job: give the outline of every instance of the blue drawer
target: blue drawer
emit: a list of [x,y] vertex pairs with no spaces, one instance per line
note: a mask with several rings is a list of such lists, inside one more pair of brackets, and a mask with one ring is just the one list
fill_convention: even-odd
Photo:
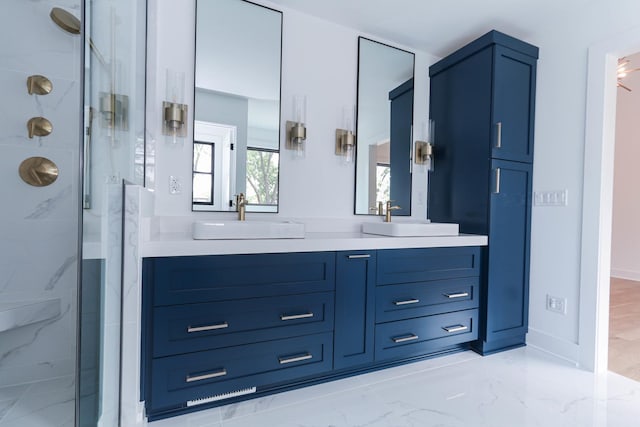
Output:
[[299,295],[257,298],[220,302],[159,307],[153,308],[153,340],[154,348],[153,357],[158,357],[238,345],[296,336],[332,331],[334,319],[334,292],[325,292]]
[[418,317],[474,308],[478,307],[478,295],[479,277],[469,277],[467,278],[414,283],[377,287],[376,292],[376,322],[379,323]]
[[423,355],[450,346],[476,340],[478,335],[478,309],[462,311],[393,322],[376,325],[375,352],[375,360],[397,359]]
[[419,282],[442,279],[479,276],[480,262],[480,247],[454,247],[450,248],[402,249],[379,250],[377,256],[377,286],[400,283]]
[[220,301],[250,297],[258,297],[332,291],[335,287],[335,252],[315,252],[313,253],[293,253],[271,254],[203,256],[152,258],[145,259],[145,285],[153,284],[154,306]]
[[253,387],[260,391],[272,385],[328,371],[332,368],[333,333],[318,334],[227,348],[162,358],[153,359],[151,374],[151,396],[147,396],[150,412],[157,412],[172,408],[186,407],[188,401],[198,400]]

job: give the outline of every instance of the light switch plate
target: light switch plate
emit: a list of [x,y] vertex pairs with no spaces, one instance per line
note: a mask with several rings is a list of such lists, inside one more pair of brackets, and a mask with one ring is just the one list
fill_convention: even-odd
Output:
[[561,207],[568,206],[568,190],[564,189],[565,190],[538,191],[534,193],[534,206],[548,206]]

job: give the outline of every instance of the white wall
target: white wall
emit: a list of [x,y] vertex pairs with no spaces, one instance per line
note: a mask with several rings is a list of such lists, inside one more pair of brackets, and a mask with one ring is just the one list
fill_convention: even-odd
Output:
[[[636,72],[630,74],[623,80],[623,84],[632,89],[632,93],[625,90],[618,90],[616,113],[616,132],[614,178],[612,240],[611,267],[611,276],[640,281],[640,220],[640,194],[638,187],[640,180],[640,110],[640,73]],[[640,54],[636,54],[627,58],[631,61],[627,68],[635,68],[640,67]]]
[[[357,39],[359,35],[371,36],[360,32],[265,2],[260,3],[283,11],[282,130],[286,121],[291,119],[292,99],[295,94],[307,95],[307,153],[304,159],[294,160],[288,151],[281,149],[280,196],[279,216],[295,218],[354,218],[354,167],[341,165],[339,158],[334,155],[335,129],[342,126],[342,112],[344,107],[351,108],[356,104],[357,76]],[[186,75],[186,101],[192,114],[192,99],[194,51],[194,1],[180,2],[160,0],[149,4],[147,124],[148,132],[148,152],[153,155],[147,162],[154,164],[147,173],[149,187],[155,190],[155,214],[161,216],[185,215],[212,216],[221,214],[191,212],[191,152],[192,128],[185,144],[177,147],[166,144],[160,133],[160,107],[165,90],[164,74],[167,68],[181,66]],[[428,66],[436,60],[434,56],[384,40],[377,40],[416,52],[415,102],[414,123],[426,121],[428,101]],[[414,173],[412,217],[424,218],[426,214],[426,174]],[[168,191],[169,175],[179,176],[183,185],[182,195],[170,195]],[[281,147],[284,147],[284,130],[281,136]],[[161,31],[170,27],[173,31]]]
[[[595,171],[584,170],[585,127],[588,48],[597,43],[637,26],[636,16],[640,13],[640,3],[629,0],[617,0],[615,4],[591,2],[588,7],[576,8],[571,17],[550,15],[521,35],[515,34],[540,47],[536,107],[536,144],[534,162],[534,191],[568,189],[569,203],[567,207],[534,207],[532,222],[530,315],[529,341],[575,361],[580,357],[578,345],[580,308],[579,303],[581,281],[588,278],[580,278],[582,237],[581,233],[583,188],[584,175]],[[567,314],[563,316],[546,310],[545,299],[547,294],[568,298]]]

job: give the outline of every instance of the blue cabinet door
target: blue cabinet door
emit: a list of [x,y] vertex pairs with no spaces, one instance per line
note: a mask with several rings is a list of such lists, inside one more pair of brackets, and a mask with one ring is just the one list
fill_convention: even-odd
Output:
[[435,222],[452,222],[460,224],[460,232],[482,234],[487,234],[488,208],[488,182],[484,178],[490,162],[489,156],[491,132],[492,66],[493,57],[491,48],[485,48],[471,54],[463,61],[455,62],[436,74],[431,74],[430,89],[430,117],[435,123],[434,158],[434,170],[429,174],[428,203],[428,217]]
[[492,158],[526,162],[533,162],[533,154],[535,92],[536,70],[536,59],[506,47],[497,45],[494,49],[494,74],[492,114],[493,132]]
[[336,252],[336,259],[335,322],[334,339],[334,369],[341,369],[373,362],[374,352],[375,302],[376,251],[354,251],[352,252]]
[[485,327],[482,338],[488,343],[518,337],[523,341],[527,330],[529,277],[529,263],[531,204],[532,166],[528,164],[498,160],[493,160],[492,165],[492,175],[493,191],[491,195],[489,245],[486,282],[484,292],[486,296],[486,306],[482,316]]

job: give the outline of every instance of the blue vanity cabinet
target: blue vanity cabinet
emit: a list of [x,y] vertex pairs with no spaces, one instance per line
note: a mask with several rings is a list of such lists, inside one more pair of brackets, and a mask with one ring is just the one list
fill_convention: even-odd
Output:
[[481,264],[481,253],[478,247],[458,247],[454,248],[408,249],[379,250],[377,261],[375,351],[375,361],[380,362],[410,358],[432,353],[468,348],[467,343],[478,338],[479,277]]
[[374,358],[375,297],[376,251],[344,251],[336,253],[335,325],[334,340],[334,369],[342,369],[372,363]]
[[333,368],[334,295],[335,287],[335,252],[314,252],[308,253],[166,257],[143,259],[143,329],[142,394],[150,420],[166,417],[244,394],[264,393],[301,380],[329,373]]
[[480,247],[452,247],[271,254],[163,257],[143,259],[143,302],[141,392],[150,421],[187,412],[341,378],[469,348],[471,342],[478,338],[481,254]]
[[489,244],[483,259],[481,282],[482,292],[479,337],[473,348],[483,354],[524,345],[528,314],[530,231],[536,67],[538,52],[536,47],[496,31],[491,31],[430,67],[430,116],[435,122],[436,133],[434,153],[435,167],[429,178],[429,217],[434,221],[459,223],[461,233],[488,234]]

